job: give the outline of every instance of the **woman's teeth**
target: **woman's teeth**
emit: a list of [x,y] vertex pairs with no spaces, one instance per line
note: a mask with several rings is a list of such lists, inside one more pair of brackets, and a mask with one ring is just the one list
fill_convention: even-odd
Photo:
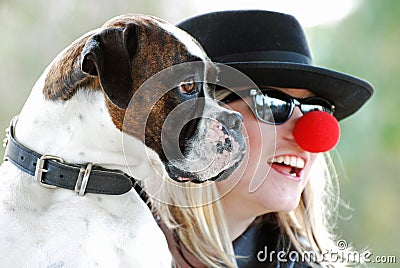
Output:
[[293,168],[302,169],[303,169],[305,165],[305,161],[301,158],[294,156],[289,156],[285,155],[287,156],[282,156],[274,157],[271,162],[273,163],[282,164],[293,167]]

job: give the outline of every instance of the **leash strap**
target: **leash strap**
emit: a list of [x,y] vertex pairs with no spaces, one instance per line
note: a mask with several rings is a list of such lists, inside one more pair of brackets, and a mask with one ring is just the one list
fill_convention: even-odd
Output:
[[66,163],[61,158],[48,155],[42,155],[26,147],[18,142],[15,137],[14,131],[17,119],[15,116],[11,122],[6,141],[5,161],[9,161],[23,171],[33,176],[35,181],[45,188],[54,188],[58,187],[75,191],[80,195],[87,193],[114,195],[120,195],[128,192],[133,188],[132,178],[126,174],[118,170],[111,170],[90,164],[84,165],[78,165]]

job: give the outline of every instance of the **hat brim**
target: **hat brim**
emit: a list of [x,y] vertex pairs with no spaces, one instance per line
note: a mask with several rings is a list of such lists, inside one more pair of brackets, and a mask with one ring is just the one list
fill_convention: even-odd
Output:
[[325,98],[330,101],[335,105],[335,111],[334,116],[340,120],[356,112],[373,94],[373,86],[369,83],[359,78],[331,70],[315,66],[295,63],[277,62],[269,62],[262,61],[258,62],[234,62],[224,63],[242,72],[254,81],[259,87],[264,86],[275,86],[293,88],[302,88],[310,90],[318,96]]

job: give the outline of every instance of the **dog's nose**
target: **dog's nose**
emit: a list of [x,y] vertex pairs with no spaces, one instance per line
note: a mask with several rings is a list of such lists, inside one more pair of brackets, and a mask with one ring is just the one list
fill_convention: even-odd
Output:
[[223,122],[226,127],[230,129],[237,129],[240,127],[243,120],[243,116],[239,113],[234,111],[227,111],[221,115],[221,122]]

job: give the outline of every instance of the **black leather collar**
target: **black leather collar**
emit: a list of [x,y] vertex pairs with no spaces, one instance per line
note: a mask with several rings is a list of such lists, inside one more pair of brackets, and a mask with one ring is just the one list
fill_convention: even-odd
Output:
[[33,176],[35,181],[43,187],[52,188],[62,188],[72,190],[76,192],[80,195],[87,193],[114,195],[120,195],[126,193],[132,189],[134,179],[126,174],[118,170],[111,170],[96,166],[89,163],[85,165],[81,165],[65,163],[62,158],[48,155],[42,155],[26,147],[18,142],[15,137],[14,131],[17,119],[15,116],[10,125],[5,143],[6,147],[4,161],[9,161],[23,171]]

